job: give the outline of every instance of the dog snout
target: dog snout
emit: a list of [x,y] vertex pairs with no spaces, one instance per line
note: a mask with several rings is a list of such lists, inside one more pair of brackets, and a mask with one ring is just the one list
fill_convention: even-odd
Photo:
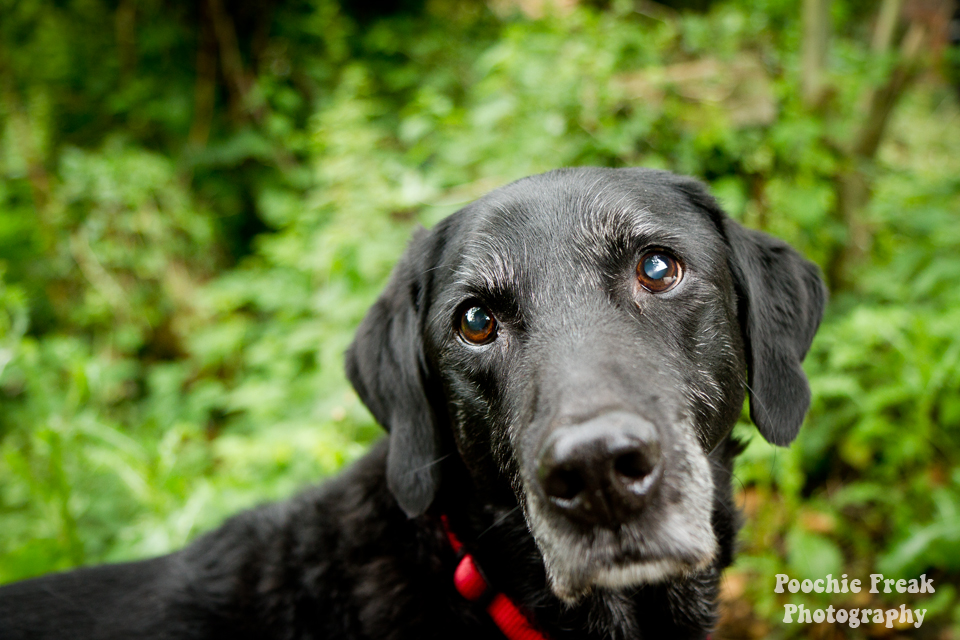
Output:
[[548,500],[569,518],[585,524],[612,527],[631,520],[641,510],[656,487],[661,467],[661,449],[656,430],[651,423],[634,414],[616,412],[602,415],[578,424],[562,426],[550,435],[540,453],[538,470],[541,486]]

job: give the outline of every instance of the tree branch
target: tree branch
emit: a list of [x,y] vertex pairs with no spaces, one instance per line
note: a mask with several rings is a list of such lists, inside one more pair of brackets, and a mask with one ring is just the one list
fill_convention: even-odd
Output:
[[802,79],[802,96],[808,107],[815,108],[819,106],[824,96],[823,70],[825,66],[829,44],[830,27],[829,0],[804,0],[803,7]]

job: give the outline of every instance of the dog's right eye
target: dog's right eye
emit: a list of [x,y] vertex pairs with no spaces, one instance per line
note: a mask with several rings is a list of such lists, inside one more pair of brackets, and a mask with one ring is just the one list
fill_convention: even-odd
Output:
[[464,340],[471,344],[480,345],[490,342],[496,337],[496,322],[490,313],[484,308],[480,306],[470,306],[463,311],[460,318],[459,333]]

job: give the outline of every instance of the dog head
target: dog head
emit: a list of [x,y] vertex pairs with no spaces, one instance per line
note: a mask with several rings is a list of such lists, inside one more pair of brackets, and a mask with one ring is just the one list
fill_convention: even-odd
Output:
[[429,508],[442,482],[438,463],[445,441],[452,441],[478,490],[492,501],[509,499],[519,503],[542,556],[553,591],[571,602],[594,586],[617,588],[655,582],[707,566],[718,549],[711,523],[713,484],[708,455],[731,431],[749,388],[752,418],[765,439],[782,446],[794,440],[809,404],[810,392],[801,364],[821,318],[826,293],[815,266],[782,242],[729,221],[700,183],[667,172],[635,169],[571,169],[530,177],[499,189],[414,237],[385,290],[364,320],[347,355],[347,373],[362,399],[390,435],[387,481],[402,508],[413,517]]

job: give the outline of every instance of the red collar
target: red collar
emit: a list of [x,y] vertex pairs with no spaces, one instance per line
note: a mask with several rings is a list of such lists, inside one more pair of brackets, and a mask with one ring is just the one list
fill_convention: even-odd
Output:
[[448,520],[444,514],[441,518],[448,541],[460,560],[454,574],[454,584],[458,592],[465,598],[473,602],[481,601],[486,603],[486,610],[495,624],[509,640],[549,640],[547,636],[533,627],[529,619],[523,614],[515,603],[502,593],[493,591],[486,579],[482,575],[472,555],[463,551],[463,545],[449,527]]

